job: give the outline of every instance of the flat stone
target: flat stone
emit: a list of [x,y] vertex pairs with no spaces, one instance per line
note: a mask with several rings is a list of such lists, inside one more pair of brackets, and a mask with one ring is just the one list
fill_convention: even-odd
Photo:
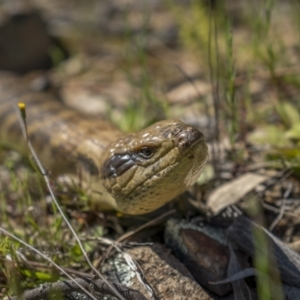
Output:
[[109,260],[104,269],[105,274],[113,277],[111,280],[119,279],[119,283],[124,284],[131,288],[139,291],[148,299],[152,299],[153,294],[155,299],[166,300],[179,300],[183,299],[200,300],[209,300],[218,299],[218,298],[211,296],[195,281],[190,273],[183,264],[174,257],[167,248],[160,244],[154,244],[150,246],[143,246],[135,247],[126,251],[129,256],[134,259],[135,263],[140,267],[139,274],[143,274],[140,281],[134,270],[130,269],[127,263],[125,263],[124,259],[119,259],[125,255],[123,254],[118,254]]

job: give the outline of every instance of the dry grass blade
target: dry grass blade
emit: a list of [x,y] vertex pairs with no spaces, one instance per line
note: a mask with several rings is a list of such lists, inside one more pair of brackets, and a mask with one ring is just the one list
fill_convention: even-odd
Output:
[[[272,253],[276,259],[277,264],[280,271],[282,281],[292,286],[300,287],[300,256],[289,248],[287,245],[282,242],[268,231],[245,217],[239,217],[234,224],[229,227],[228,234],[229,238],[241,248],[245,252],[254,258],[255,252],[255,240],[253,240],[253,228],[260,231],[265,237],[268,241],[271,246],[270,249],[267,249],[260,247],[260,251],[266,253],[269,257]],[[271,270],[274,266],[270,266]],[[256,247],[259,247],[257,244]],[[271,254],[268,252],[271,251]]]
[[76,240],[87,262],[96,275],[108,285],[119,299],[125,300],[123,296],[116,290],[112,284],[107,281],[93,265],[90,260],[78,236],[70,223],[66,217],[56,198],[52,189],[50,183],[48,176],[32,146],[28,138],[26,118],[26,107],[24,103],[19,103],[20,115],[18,114],[19,121],[22,129],[23,134],[26,140],[28,148],[36,164],[44,179],[51,196],[52,200],[55,204],[59,212],[63,218]]
[[236,273],[233,275],[223,280],[218,281],[214,282],[210,282],[210,284],[220,284],[231,283],[238,280],[244,279],[251,276],[255,276],[257,274],[257,270],[254,268],[249,268],[245,269]]
[[67,277],[69,278],[71,282],[75,282],[74,283],[77,287],[79,289],[91,297],[91,299],[96,300],[97,300],[91,293],[78,283],[73,281],[75,280],[58,265],[52,260],[47,256],[30,245],[26,243],[14,235],[10,233],[3,228],[0,227],[0,232],[1,232],[5,235],[17,241],[22,244],[26,247],[28,248],[39,255],[48,262],[53,265]]
[[[246,300],[250,300],[252,299],[250,291],[247,285],[243,279],[242,278],[232,282],[232,285],[234,293],[234,299],[237,300],[242,299]],[[227,274],[229,278],[238,272],[242,269],[240,264],[231,244],[230,242],[228,246],[230,254],[230,259],[228,267]]]
[[[96,280],[78,278],[68,281],[61,281],[49,284],[45,284],[35,289],[26,292],[22,295],[22,299],[27,300],[38,300],[48,296],[50,294],[52,299],[54,299],[63,295],[69,294],[73,292],[82,292],[82,289],[87,290],[89,289],[102,294],[108,295],[115,296],[115,292],[112,292],[111,287],[101,280],[100,279]],[[113,283],[114,289],[118,290],[119,293],[126,294],[126,300],[147,300],[142,294],[137,291],[128,288],[122,285]],[[18,300],[18,297],[12,297],[11,300]],[[94,296],[92,299],[96,299]],[[87,294],[90,296],[90,293]]]

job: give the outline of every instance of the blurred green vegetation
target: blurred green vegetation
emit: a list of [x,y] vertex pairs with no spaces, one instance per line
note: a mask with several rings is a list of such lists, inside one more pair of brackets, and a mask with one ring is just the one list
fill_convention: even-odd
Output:
[[[188,9],[184,11],[178,6],[173,6],[174,14],[179,24],[181,41],[199,60],[199,65],[203,66],[203,61],[207,62],[204,66],[213,86],[215,87],[214,100],[218,105],[213,115],[219,115],[219,128],[226,128],[225,133],[229,136],[233,149],[238,141],[244,139],[253,145],[269,147],[265,154],[266,159],[281,159],[285,164],[294,169],[295,173],[299,175],[300,155],[300,75],[297,71],[300,65],[296,55],[290,55],[292,47],[286,37],[282,33],[281,22],[287,22],[290,17],[282,14],[280,10],[285,9],[285,13],[292,12],[292,19],[290,23],[289,39],[299,40],[299,13],[299,2],[289,0],[287,4],[280,1],[268,0],[243,3],[242,9],[236,10],[231,14],[223,1],[214,1],[214,6],[210,6],[208,1],[192,1]],[[263,81],[268,90],[260,95],[260,101],[251,99],[249,92],[249,85],[256,81]],[[241,39],[239,31],[244,31],[246,38]],[[252,128],[251,132],[247,130],[243,132],[244,128]],[[242,84],[238,83],[242,78]],[[270,93],[272,98],[268,99]]]

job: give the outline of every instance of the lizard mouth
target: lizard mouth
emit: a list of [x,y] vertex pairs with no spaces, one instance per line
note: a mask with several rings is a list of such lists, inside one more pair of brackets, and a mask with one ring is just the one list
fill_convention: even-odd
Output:
[[206,142],[203,134],[199,130],[194,127],[190,126],[186,126],[183,130],[180,131],[175,140],[175,144],[178,148],[181,153],[184,154],[187,152],[196,145]]

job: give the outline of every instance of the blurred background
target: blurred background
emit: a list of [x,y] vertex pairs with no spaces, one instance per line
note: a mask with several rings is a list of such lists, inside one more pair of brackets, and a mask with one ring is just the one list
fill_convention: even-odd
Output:
[[[66,105],[86,113],[109,119],[124,131],[137,130],[161,119],[178,118],[201,129],[204,133],[209,144],[210,158],[197,187],[192,190],[198,202],[191,202],[197,212],[206,212],[205,203],[208,194],[223,183],[227,183],[247,172],[257,172],[277,179],[267,187],[257,186],[255,195],[267,220],[266,224],[270,225],[282,206],[285,191],[290,191],[284,205],[299,215],[300,137],[300,2],[296,0],[215,1],[211,0],[146,0],[142,1],[128,0],[0,0],[0,70],[16,73],[25,78],[35,90],[48,90],[55,93]],[[0,154],[0,199],[10,199],[2,210],[6,219],[10,216],[19,217],[21,222],[13,226],[22,228],[22,224],[33,224],[32,211],[23,208],[11,203],[27,193],[23,184],[14,184],[16,180],[17,168],[21,161],[9,152]],[[292,242],[300,239],[299,221],[286,216],[274,230],[287,242]],[[111,219],[100,229],[113,228],[116,237],[122,230],[117,221]],[[60,236],[61,222],[59,226],[50,229],[55,237]],[[71,259],[81,257],[75,247],[64,252],[72,251]],[[39,238],[47,244],[50,235],[44,233]],[[31,236],[21,231],[25,240]],[[35,232],[37,225],[29,230]],[[62,240],[57,238],[54,246]],[[75,221],[81,218],[76,213]]]
[[[0,68],[24,74],[44,69],[48,80],[58,89],[60,96],[66,104],[96,115],[107,115],[124,130],[135,130],[164,117],[179,118],[199,126],[206,132],[208,139],[218,138],[225,133],[232,144],[238,141],[245,142],[249,139],[258,143],[261,139],[264,143],[287,146],[299,141],[299,55],[300,6],[298,1],[190,1],[186,0],[146,1],[115,0],[111,1],[33,0],[9,0],[0,2]],[[260,124],[259,130],[253,130]]]
[[[231,146],[237,142],[292,147],[299,143],[300,128],[299,99],[299,70],[300,6],[298,1],[190,1],[186,0],[146,1],[115,0],[111,1],[33,0],[9,0],[0,2],[0,68],[23,74],[34,73],[45,77],[56,88],[62,100],[68,105],[93,114],[107,116],[124,130],[135,130],[163,118],[178,118],[201,127],[209,140],[226,136]],[[41,78],[36,84],[46,83]]]

